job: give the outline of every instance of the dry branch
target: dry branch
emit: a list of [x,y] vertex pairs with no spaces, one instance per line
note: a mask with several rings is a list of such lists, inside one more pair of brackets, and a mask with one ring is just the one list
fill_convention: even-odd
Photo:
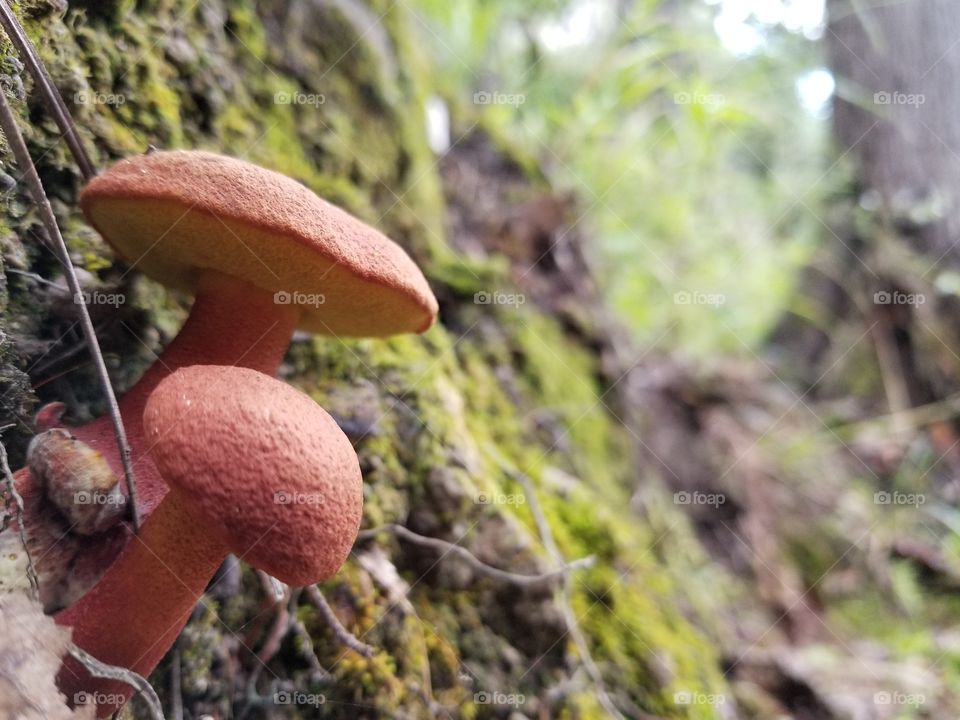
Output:
[[560,569],[541,574],[528,575],[502,570],[483,562],[464,547],[447,541],[418,534],[399,524],[387,524],[359,532],[358,541],[371,540],[383,532],[389,532],[410,543],[436,550],[444,554],[456,555],[478,573],[499,581],[523,587],[550,587],[563,581],[565,574],[571,571],[592,566],[595,560],[591,555],[562,565]]
[[373,657],[376,651],[373,647],[361,641],[342,625],[323,595],[315,585],[304,587],[308,599],[329,626],[337,639],[340,643],[361,655],[368,658]]
[[79,647],[71,646],[68,653],[82,664],[93,677],[123,682],[136,690],[143,698],[154,720],[164,720],[162,706],[156,693],[147,680],[138,674],[126,668],[104,664]]
[[524,489],[543,544],[556,563],[561,567],[562,583],[560,590],[561,608],[569,633],[574,642],[584,668],[594,684],[599,702],[610,716],[619,720],[625,720],[624,716],[614,703],[607,690],[601,671],[594,661],[588,644],[572,606],[572,579],[569,569],[555,541],[552,531],[539,503],[532,480],[526,475],[511,467],[497,454],[501,468]]

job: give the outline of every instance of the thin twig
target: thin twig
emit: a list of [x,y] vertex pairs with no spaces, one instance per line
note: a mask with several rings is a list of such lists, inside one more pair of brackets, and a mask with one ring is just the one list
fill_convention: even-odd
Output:
[[161,703],[156,693],[150,684],[140,675],[126,668],[105,664],[77,646],[71,646],[68,653],[84,666],[91,676],[97,678],[120,681],[132,687],[144,700],[154,720],[164,720],[164,716]]
[[415,683],[409,681],[405,684],[409,690],[417,695],[424,703],[427,707],[427,709],[433,718],[451,718],[450,712],[433,697],[431,691],[419,686]]
[[273,576],[263,571],[258,570],[257,573],[261,582],[261,586],[266,594],[273,598],[275,604],[281,601],[287,596],[288,586]]
[[940,421],[948,421],[960,415],[960,393],[954,393],[940,400],[926,404],[914,406],[896,413],[875,415],[867,418],[852,420],[843,424],[832,426],[822,431],[823,436],[837,435],[844,439],[856,438],[858,434],[875,428],[879,431],[892,433],[905,426],[912,433],[925,426]]
[[279,650],[283,639],[287,633],[289,625],[289,614],[286,603],[281,601],[276,603],[276,611],[272,625],[262,646],[256,654],[256,658],[259,664],[257,668],[258,671],[269,663]]
[[9,466],[5,447],[0,443],[0,463],[10,495],[15,505],[15,517],[18,527],[18,534],[27,560],[27,575],[31,588],[31,592],[34,600],[39,600],[40,595],[39,582],[30,552],[27,543],[26,533],[24,525],[24,505],[22,497],[16,488],[15,481]]
[[424,700],[435,717],[438,712],[437,708],[441,707],[434,697],[432,675],[429,658],[430,655],[429,648],[424,630],[425,625],[412,603],[410,605],[411,613],[416,621],[416,626],[421,646],[423,661],[421,669],[422,684],[419,689],[419,693]]
[[432,708],[436,702],[433,698],[433,688],[428,646],[425,631],[427,627],[409,598],[410,587],[400,579],[398,574],[393,578],[380,567],[380,558],[396,573],[396,567],[389,561],[381,548],[377,547],[370,551],[364,551],[356,555],[360,565],[370,576],[374,584],[384,591],[390,608],[399,607],[401,614],[414,618],[417,633],[421,646],[423,662],[421,668],[422,679],[421,694],[428,698]]
[[[80,323],[103,389],[120,452],[131,509],[131,517],[134,531],[139,532],[140,521],[131,456],[131,452],[115,395],[113,391],[94,328],[85,304],[79,282],[54,214],[4,91],[0,88],[0,125],[18,164],[21,168],[49,239],[53,244],[63,266],[70,291],[79,307]],[[0,0],[0,8],[8,7]]]
[[298,588],[293,591],[288,605],[290,630],[301,641],[300,653],[311,668],[312,679],[315,683],[330,679],[330,674],[322,665],[316,654],[313,641],[305,625],[297,616],[297,612],[302,588]]
[[6,0],[0,0],[0,24],[22,59],[27,69],[33,77],[48,111],[58,126],[71,152],[84,179],[89,180],[97,174],[94,167],[82,144],[76,127],[62,97],[52,81],[34,46],[27,36]]
[[[562,612],[569,632],[577,649],[582,664],[595,686],[598,699],[600,703],[610,716],[619,720],[625,720],[625,716],[619,710],[607,691],[601,671],[594,661],[585,636],[582,631],[572,606],[573,581],[569,570],[562,569],[563,579],[560,595]],[[524,488],[530,508],[545,548],[559,566],[565,568],[565,561],[555,541],[550,525],[539,503],[532,480],[525,474],[510,468],[501,457],[500,464],[502,469]]]
[[53,282],[46,279],[35,273],[20,270],[13,268],[7,267],[3,269],[6,272],[23,276],[60,291],[64,291],[63,287]]
[[276,605],[285,594],[285,586],[279,597],[275,591],[273,583],[278,582],[266,573],[256,569],[255,574],[263,592],[263,598],[260,604],[260,609],[251,622],[244,626],[246,631],[243,638],[240,642],[241,648],[240,652],[246,657],[247,651],[254,659],[256,655],[252,648],[257,646],[267,624],[273,618]]
[[[274,621],[260,650],[255,657],[258,663],[249,674],[246,686],[246,696],[249,703],[260,697],[256,690],[256,684],[263,670],[279,650],[284,639],[291,632],[299,638],[303,644],[301,654],[310,666],[314,682],[320,682],[330,680],[330,674],[321,664],[315,653],[312,639],[303,624],[296,616],[301,589],[291,588],[262,570],[257,570],[256,573],[264,592],[268,607],[276,608]],[[283,589],[278,598],[274,589],[278,586]],[[244,718],[250,706],[238,717]]]
[[341,644],[363,656],[369,658],[373,657],[376,652],[375,648],[359,640],[343,626],[317,586],[311,585],[304,588],[307,598],[323,618]]
[[262,671],[280,649],[281,644],[289,629],[289,613],[286,601],[288,588],[285,584],[281,584],[282,592],[278,598],[275,591],[277,580],[262,570],[256,571],[266,598],[270,598],[269,607],[275,608],[273,622],[261,647],[255,654],[255,659],[257,663],[253,668],[248,679],[248,687],[255,691],[256,683]]
[[170,684],[171,720],[183,720],[183,701],[182,694],[181,657],[179,649],[175,648],[172,654],[171,663],[171,680]]
[[388,524],[359,532],[358,541],[375,539],[377,535],[383,532],[390,532],[410,543],[433,549],[445,554],[455,555],[463,560],[473,569],[481,574],[503,582],[523,587],[549,587],[562,582],[565,574],[573,570],[590,567],[595,563],[595,557],[589,556],[562,565],[560,569],[541,574],[532,575],[520,574],[500,569],[483,562],[464,547],[436,538],[420,535],[399,524]]

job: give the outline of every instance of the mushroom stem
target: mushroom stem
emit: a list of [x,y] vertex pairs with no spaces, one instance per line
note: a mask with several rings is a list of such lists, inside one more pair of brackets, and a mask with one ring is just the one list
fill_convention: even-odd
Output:
[[180,367],[202,364],[246,367],[273,376],[278,369],[301,313],[296,305],[276,303],[274,293],[264,290],[242,280],[213,270],[206,270],[198,277],[196,297],[190,315],[180,332],[141,379],[122,399],[135,405],[141,411],[146,398],[161,380]]
[[[144,676],[151,672],[178,636],[210,579],[228,552],[226,546],[209,534],[204,524],[192,520],[179,493],[170,491],[98,583],[75,604],[55,615],[56,623],[73,628],[73,642],[101,662],[128,668]],[[99,717],[105,717],[126,703],[133,691],[126,683],[94,678],[75,660],[66,660],[58,678],[58,684],[70,703],[74,702],[77,694],[84,693],[97,702]]]
[[[120,400],[119,407],[127,429],[138,480],[138,500],[142,517],[146,518],[164,497],[167,487],[146,456],[142,419],[143,408],[151,392],[165,378],[179,368],[194,365],[220,365],[246,367],[272,376],[276,373],[301,313],[295,305],[274,303],[274,294],[243,281],[208,269],[198,279],[196,297],[190,315],[180,332],[143,376]],[[115,472],[120,472],[121,467],[108,418],[99,418],[86,425],[70,429],[73,435],[104,455]]]

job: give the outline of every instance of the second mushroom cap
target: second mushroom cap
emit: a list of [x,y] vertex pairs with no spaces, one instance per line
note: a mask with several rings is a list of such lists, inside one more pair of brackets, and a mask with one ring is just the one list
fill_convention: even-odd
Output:
[[347,558],[361,523],[363,495],[359,462],[354,449],[333,419],[308,396],[262,373],[243,368],[214,366],[191,366],[174,372],[155,389],[144,411],[144,425],[152,459],[172,492],[180,494],[188,511],[232,552],[291,586],[315,583],[334,574]]

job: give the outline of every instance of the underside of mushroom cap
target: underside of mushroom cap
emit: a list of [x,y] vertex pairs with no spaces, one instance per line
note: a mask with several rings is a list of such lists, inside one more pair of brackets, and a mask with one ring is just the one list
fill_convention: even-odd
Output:
[[301,328],[323,334],[370,337],[424,331],[434,322],[438,304],[421,272],[403,249],[373,228],[319,197],[296,180],[243,161],[201,151],[172,151],[147,153],[120,161],[92,180],[81,193],[80,206],[90,222],[130,265],[169,286],[191,291],[203,270],[220,271],[275,293],[277,302],[298,304],[302,309]]
[[362,482],[358,459],[352,445],[331,417],[307,396],[270,376],[244,368],[216,366],[193,366],[177,370],[159,384],[146,404],[143,420],[151,456],[164,480],[183,498],[190,512],[216,538],[244,560],[291,585],[306,585],[332,576],[345,561],[358,533],[362,512]]

